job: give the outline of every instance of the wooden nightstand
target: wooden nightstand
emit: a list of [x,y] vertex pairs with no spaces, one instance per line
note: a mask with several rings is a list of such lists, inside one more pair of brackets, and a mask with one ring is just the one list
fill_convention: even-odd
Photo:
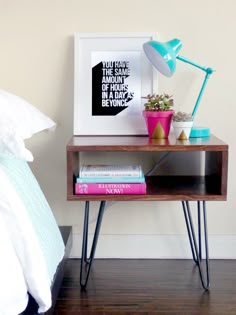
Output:
[[[198,266],[203,288],[208,289],[210,285],[208,263],[208,247],[206,217],[206,201],[224,201],[227,197],[228,152],[228,145],[213,135],[208,138],[191,138],[186,141],[179,141],[172,137],[164,140],[150,139],[148,137],[128,136],[73,136],[67,146],[67,200],[81,201],[85,201],[85,212],[83,241],[81,263],[81,287],[86,287],[90,270],[94,256],[106,201],[131,201],[181,201],[183,208],[193,259]],[[147,195],[74,195],[75,173],[77,175],[80,156],[80,152],[89,152],[87,151],[100,152],[142,152],[144,153],[151,152],[204,152],[204,173],[191,176],[186,175],[182,176],[176,176],[167,174],[163,176],[150,176],[146,177],[147,189]],[[89,201],[101,201],[91,252],[89,258],[87,256],[88,223],[89,207]],[[191,213],[189,201],[196,201],[198,206],[198,219],[197,226],[198,236],[196,239]],[[201,230],[202,226],[204,235],[205,249],[206,277],[204,277],[202,267],[202,235]],[[87,272],[85,272],[85,264],[88,264]]]

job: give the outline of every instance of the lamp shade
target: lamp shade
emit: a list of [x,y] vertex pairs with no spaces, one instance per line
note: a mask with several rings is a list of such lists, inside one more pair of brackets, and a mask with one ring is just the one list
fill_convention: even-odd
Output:
[[147,57],[157,70],[164,75],[168,77],[171,77],[175,71],[176,67],[176,58],[182,46],[181,40],[177,39],[173,39],[165,43],[160,42],[156,41],[150,41],[143,44],[143,49]]

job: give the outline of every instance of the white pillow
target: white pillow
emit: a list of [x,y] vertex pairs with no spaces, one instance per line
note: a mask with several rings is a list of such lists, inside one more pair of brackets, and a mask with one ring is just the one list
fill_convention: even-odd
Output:
[[28,161],[33,161],[33,156],[31,152],[25,147],[25,145],[24,141],[22,137],[17,135],[15,131],[10,129],[11,128],[3,128],[3,126],[1,122],[1,117],[0,120],[0,153],[2,153],[5,155],[13,155],[17,157],[18,158]]
[[33,161],[33,156],[31,152],[27,150],[24,143],[24,139],[29,138],[36,133],[46,129],[54,130],[56,126],[56,123],[36,108],[23,99],[15,95],[5,91],[0,90],[0,152],[5,153],[9,153],[14,155],[19,158],[29,161]]

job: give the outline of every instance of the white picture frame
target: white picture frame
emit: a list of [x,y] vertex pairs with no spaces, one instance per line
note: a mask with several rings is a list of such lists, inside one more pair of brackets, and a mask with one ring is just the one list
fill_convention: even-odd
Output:
[[155,93],[157,90],[157,78],[154,76],[155,70],[152,65],[143,52],[143,43],[156,38],[156,33],[77,33],[74,37],[74,135],[147,135],[147,131],[144,119],[142,115],[144,101],[141,97],[153,92],[153,88],[155,84]]

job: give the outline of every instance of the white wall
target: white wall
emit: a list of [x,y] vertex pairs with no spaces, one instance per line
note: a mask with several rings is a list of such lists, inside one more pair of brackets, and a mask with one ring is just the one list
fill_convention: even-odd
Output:
[[[236,187],[235,170],[236,151],[235,146],[235,86],[235,64],[236,46],[234,33],[236,28],[236,2],[232,0],[204,0],[194,1],[182,0],[174,1],[148,0],[144,2],[133,0],[108,1],[50,0],[33,1],[29,0],[0,0],[0,88],[14,93],[26,99],[48,115],[59,124],[55,133],[41,133],[26,142],[36,158],[31,166],[52,208],[59,224],[73,225],[74,239],[73,255],[80,256],[84,202],[66,202],[66,145],[73,131],[73,34],[77,32],[157,32],[163,41],[177,36],[183,43],[182,54],[199,63],[216,69],[209,82],[197,115],[196,124],[209,126],[212,132],[230,145],[229,162],[228,202],[208,202],[208,226],[210,237],[210,253],[212,257],[229,258],[236,258],[235,244],[236,240],[236,201],[234,193]],[[190,252],[186,239],[186,232],[180,203],[174,202],[138,202],[118,202],[109,206],[105,215],[101,233],[102,237],[98,245],[98,256],[107,257],[189,257]],[[170,79],[159,76],[159,90],[172,93],[175,98],[176,108],[192,108],[204,74],[195,68],[179,63],[176,75]],[[96,203],[92,207],[91,222],[94,222]]]

